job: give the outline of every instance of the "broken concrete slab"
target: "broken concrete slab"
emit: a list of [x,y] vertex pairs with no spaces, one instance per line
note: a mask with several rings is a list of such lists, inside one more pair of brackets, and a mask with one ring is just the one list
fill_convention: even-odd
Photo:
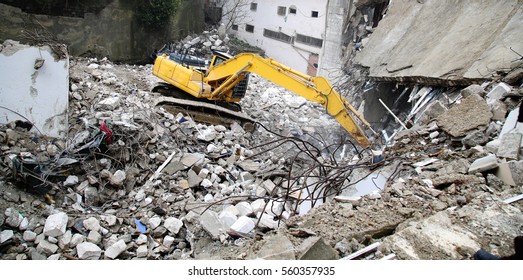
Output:
[[313,236],[315,237],[310,237],[303,241],[297,248],[298,260],[334,260],[339,259],[338,252],[328,244],[327,245],[321,237]]
[[[66,138],[68,131],[67,115],[69,104],[69,57],[58,57],[50,46],[33,46],[23,45],[11,40],[3,42],[4,48],[0,52],[0,103],[5,108],[0,108],[0,123],[8,123],[15,120],[29,121],[34,124],[37,130],[46,135],[58,138]],[[37,61],[42,65],[35,65]]]
[[181,159],[180,161],[188,168],[194,166],[192,165],[197,165],[202,164],[205,158],[205,154],[199,153],[186,153]]
[[520,159],[519,158],[520,146],[522,139],[523,134],[519,133],[510,132],[512,133],[506,133],[502,135],[500,139],[500,143],[496,153],[497,157],[516,160]]
[[487,102],[489,99],[494,100],[501,100],[504,96],[506,94],[510,92],[511,91],[511,87],[508,85],[502,82],[498,84],[486,95],[487,98]]
[[495,171],[495,176],[496,176],[502,180],[504,184],[511,186],[515,186],[516,184],[512,176],[512,172],[509,164],[505,161],[504,161],[500,163],[498,167]]
[[511,172],[511,175],[516,185],[523,185],[523,160],[519,160],[521,161],[512,161],[508,162],[508,165]]
[[486,156],[475,160],[470,166],[468,170],[469,175],[470,174],[474,174],[477,172],[482,172],[486,171],[491,170],[498,167],[499,166],[498,159],[495,154],[490,154]]
[[172,161],[165,167],[164,172],[171,175],[175,174],[176,172],[184,170],[188,168],[180,161]]
[[[497,72],[509,69],[511,61],[518,57],[506,46],[506,42],[517,44],[511,49],[523,49],[523,41],[519,40],[520,34],[518,30],[523,16],[523,8],[518,0],[505,0],[494,3],[478,1],[471,2],[425,1],[413,4],[408,0],[392,1],[388,7],[387,14],[373,32],[367,45],[355,56],[356,63],[370,68],[370,77],[375,80],[390,81],[415,82],[427,84],[455,85],[460,84],[468,85],[472,82],[480,82],[490,78],[496,78]],[[490,23],[472,32],[469,26],[479,26],[486,22]],[[451,20],[441,21],[442,16]],[[474,46],[470,46],[471,41],[475,42]]]
[[483,97],[487,94],[486,93],[484,89],[481,85],[475,84],[473,84],[461,90],[461,95],[465,98],[473,94],[477,94],[482,97]]
[[290,240],[283,234],[277,234],[269,237],[265,243],[258,252],[256,256],[257,258],[261,258],[267,260],[296,260],[294,246]]
[[11,230],[4,230],[0,232],[0,244],[1,244],[9,240],[14,237],[14,232]]
[[474,94],[464,99],[460,104],[455,105],[437,119],[438,126],[453,137],[459,137],[467,135],[468,132],[474,129],[481,128],[486,129],[490,122],[492,115],[486,101],[477,94]]
[[504,134],[505,134],[516,128],[519,111],[519,108],[516,108],[509,113],[504,123],[501,131],[499,134],[500,139]]
[[201,225],[206,232],[210,234],[211,238],[215,240],[219,240],[220,234],[222,234],[226,232],[229,228],[227,225],[222,222],[217,213],[211,210],[207,210],[200,216],[199,220]]

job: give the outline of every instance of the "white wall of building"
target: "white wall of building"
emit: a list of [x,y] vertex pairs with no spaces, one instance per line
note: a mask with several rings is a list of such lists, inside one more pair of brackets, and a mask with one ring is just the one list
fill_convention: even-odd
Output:
[[[8,123],[15,120],[28,120],[42,133],[52,137],[65,138],[68,130],[67,116],[69,89],[69,67],[68,58],[58,59],[53,55],[53,51],[48,47],[32,47],[25,45],[21,45],[13,41],[6,41],[0,52],[0,106],[0,123]],[[44,60],[40,68],[35,67],[36,60]]]
[[[322,47],[312,46],[300,43],[295,40],[293,44],[283,42],[270,38],[264,36],[264,29],[268,29],[276,32],[281,32],[290,36],[296,36],[296,34],[301,34],[323,40],[325,39],[325,32],[327,8],[327,0],[256,0],[245,2],[250,3],[257,3],[257,7],[256,11],[250,11],[250,5],[243,6],[246,11],[245,17],[242,17],[241,22],[237,22],[238,27],[238,31],[228,30],[239,38],[246,41],[250,44],[261,48],[265,51],[266,55],[301,72],[307,73],[308,62],[310,54],[316,54],[320,56],[320,62],[321,64]],[[286,7],[286,11],[285,15],[278,15],[278,6]],[[254,26],[253,33],[246,31],[246,24]],[[291,14],[289,8],[293,6],[296,10],[296,14]],[[312,11],[317,12],[317,17],[312,17]]]

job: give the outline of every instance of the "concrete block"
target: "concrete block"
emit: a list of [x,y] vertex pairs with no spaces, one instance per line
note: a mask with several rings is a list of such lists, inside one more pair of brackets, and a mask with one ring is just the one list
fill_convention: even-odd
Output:
[[124,240],[120,240],[118,241],[105,250],[104,256],[110,258],[110,259],[114,259],[118,257],[119,255],[125,251],[127,246]]
[[[278,221],[275,221],[273,217],[274,216],[269,215],[265,213],[260,213],[258,216],[259,221],[258,225],[263,228],[274,229],[278,228]],[[260,217],[261,214],[261,219]]]
[[523,160],[519,160],[521,161],[511,161],[508,163],[512,177],[515,183],[515,184],[520,186],[523,185]]
[[295,251],[294,247],[292,243],[284,234],[279,234],[269,237],[266,242],[257,253],[257,258],[261,258],[267,260],[294,260],[296,259],[295,255]]
[[231,226],[238,220],[237,216],[228,211],[222,211],[219,215],[219,217],[223,223],[230,227]]
[[238,209],[240,217],[241,216],[247,216],[253,214],[253,210],[251,205],[249,202],[243,201],[235,205],[236,208]]
[[72,232],[69,230],[63,234],[63,235],[58,238],[58,245],[62,250],[66,248],[68,248],[71,243],[72,239]]
[[153,230],[159,226],[161,224],[162,220],[160,217],[156,216],[155,216],[149,219],[149,227]]
[[43,233],[48,236],[57,237],[63,235],[66,231],[66,229],[68,221],[68,217],[66,213],[61,212],[49,216],[46,220],[44,228]]
[[493,169],[498,167],[499,166],[497,157],[493,154],[489,154],[489,155],[482,158],[476,159],[470,166],[468,170],[468,174],[473,174],[477,172],[481,172]]
[[500,137],[500,144],[496,153],[497,156],[501,158],[505,158],[509,159],[518,160],[519,158],[520,146],[522,138],[522,134],[518,133],[506,133]]
[[32,242],[36,240],[37,234],[34,232],[27,230],[26,230],[23,235],[23,240],[28,242]]
[[16,209],[12,208],[7,208],[4,213],[5,215],[5,223],[10,226],[14,228],[18,228],[21,223],[23,219],[23,217]]
[[0,244],[5,242],[12,238],[14,236],[14,232],[11,230],[4,230],[0,232]]
[[512,176],[512,172],[510,168],[510,165],[506,162],[501,162],[498,167],[495,171],[495,176],[496,176],[502,180],[504,184],[511,186],[515,186],[516,184]]
[[507,113],[507,106],[502,102],[498,100],[495,100],[487,103],[493,115],[492,118],[493,121],[504,121]]
[[253,210],[253,213],[257,215],[259,213],[263,212],[263,211],[265,207],[266,203],[264,199],[258,199],[251,203],[251,206]]
[[139,246],[136,251],[136,257],[140,258],[144,258],[147,257],[148,253],[148,250],[147,245],[141,245],[143,246]]
[[266,189],[269,194],[272,194],[273,191],[276,186],[270,179],[266,180],[262,183],[262,186]]
[[486,143],[489,139],[485,133],[481,131],[473,131],[475,132],[470,133],[462,139],[462,143],[465,145],[469,147],[473,147],[478,145],[482,145]]
[[99,232],[91,230],[88,235],[87,237],[87,241],[95,244],[99,244],[101,242],[102,238],[101,234]]
[[100,258],[102,251],[97,245],[89,242],[84,242],[76,246],[77,252],[79,259],[84,260],[96,260]]
[[182,164],[187,167],[190,167],[196,164],[197,165],[198,165],[202,164],[205,158],[205,155],[200,153],[186,153],[181,159]]
[[167,235],[168,236],[165,236],[163,240],[162,245],[166,247],[166,248],[170,248],[174,242],[175,240],[175,238],[171,236]]
[[179,232],[183,225],[183,223],[182,221],[178,219],[173,217],[168,217],[164,222],[165,229],[166,227],[168,231],[175,235]]
[[502,136],[515,128],[516,128],[518,115],[519,113],[519,108],[515,108],[517,109],[512,110],[507,117],[504,123],[501,131],[499,134],[499,138],[503,137]]
[[85,242],[86,238],[86,237],[81,234],[77,233],[72,236],[71,241],[69,246],[72,248],[74,248],[78,246],[80,244]]
[[57,252],[57,251],[59,247],[56,245],[51,243],[46,240],[41,240],[36,248],[38,252],[47,256],[49,256]]
[[250,233],[254,228],[255,226],[255,222],[250,218],[246,216],[242,216],[231,226],[231,230],[246,234]]
[[496,154],[498,149],[501,142],[500,139],[495,139],[491,141],[487,143],[486,143],[485,147],[488,152]]
[[486,93],[484,89],[481,85],[475,84],[473,84],[461,90],[461,95],[465,98],[473,94],[477,94],[483,97],[487,94]]
[[487,99],[499,100],[503,98],[504,94],[508,93],[511,91],[511,87],[505,83],[502,82],[497,85],[486,95]]
[[214,240],[219,240],[219,238],[220,234],[224,233],[230,228],[225,224],[223,223],[216,212],[209,210],[207,210],[200,216],[199,220],[201,225],[205,231],[209,233]]
[[321,237],[310,237],[304,241],[297,249],[299,257],[297,258],[300,260],[335,260],[340,258],[336,250],[326,243],[325,243]]

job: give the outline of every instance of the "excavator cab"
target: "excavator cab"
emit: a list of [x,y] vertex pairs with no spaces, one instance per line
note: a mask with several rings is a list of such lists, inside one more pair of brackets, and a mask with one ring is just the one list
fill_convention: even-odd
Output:
[[[234,86],[232,90],[233,90],[231,97],[232,98],[236,99],[240,99],[244,97],[246,93],[248,86],[249,77],[250,73],[245,73],[245,77],[242,79]],[[210,65],[206,73],[206,75],[212,71],[214,67],[219,65],[227,61],[233,57],[233,56],[227,53],[218,51],[213,51],[213,57],[211,61]]]

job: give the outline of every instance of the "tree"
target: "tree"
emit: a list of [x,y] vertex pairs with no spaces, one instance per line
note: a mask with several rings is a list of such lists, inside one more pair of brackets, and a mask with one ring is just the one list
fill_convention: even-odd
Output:
[[148,0],[144,1],[140,1],[136,14],[138,21],[142,23],[145,27],[153,29],[161,29],[166,26],[169,22],[171,15],[175,14],[180,4],[180,0]]
[[222,9],[222,23],[224,24],[226,31],[229,31],[233,25],[238,25],[249,22],[248,16],[248,12],[251,0],[211,0],[211,6],[213,6]]

